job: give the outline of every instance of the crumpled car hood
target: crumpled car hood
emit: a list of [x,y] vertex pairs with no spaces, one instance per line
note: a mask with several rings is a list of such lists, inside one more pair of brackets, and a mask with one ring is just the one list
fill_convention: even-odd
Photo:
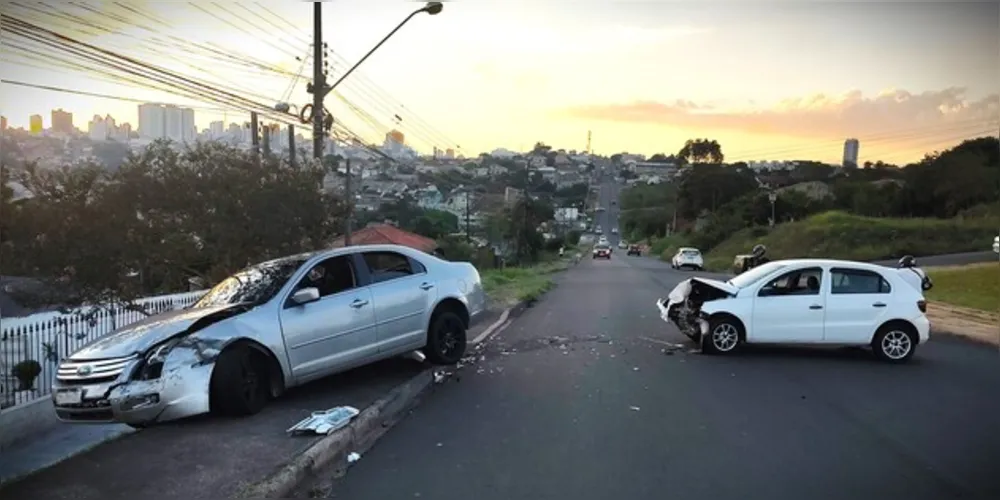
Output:
[[692,292],[692,287],[695,282],[710,286],[734,297],[739,292],[739,288],[728,283],[707,278],[699,278],[690,278],[679,283],[668,295],[666,300],[662,299],[657,301],[657,305],[661,312],[661,316],[666,320],[666,311],[673,305],[684,302]]
[[70,360],[88,360],[124,357],[134,354],[141,354],[157,344],[183,332],[198,320],[210,315],[240,305],[236,304],[169,311],[154,315],[120,328],[88,344],[71,355]]

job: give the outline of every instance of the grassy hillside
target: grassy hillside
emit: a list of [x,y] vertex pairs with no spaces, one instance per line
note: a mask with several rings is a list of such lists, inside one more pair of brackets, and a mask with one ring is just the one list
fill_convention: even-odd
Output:
[[930,268],[926,269],[934,282],[934,288],[926,294],[927,298],[969,308],[995,312],[1000,312],[1000,263],[985,263],[967,266]]
[[746,253],[757,243],[766,244],[771,259],[813,257],[824,257],[857,260],[872,260],[893,258],[908,254],[916,256],[988,250],[1000,224],[1000,219],[995,217],[946,219],[899,219],[862,217],[840,212],[826,212],[795,222],[782,224],[771,230],[767,228],[749,228],[736,233],[710,251],[706,257],[706,266],[712,269],[727,270],[731,267],[735,255]]

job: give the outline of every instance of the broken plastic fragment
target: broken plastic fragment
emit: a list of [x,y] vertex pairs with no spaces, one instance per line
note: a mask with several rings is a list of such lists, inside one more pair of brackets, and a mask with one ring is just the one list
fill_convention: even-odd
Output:
[[356,452],[352,452],[348,454],[347,459],[348,463],[352,463],[356,462],[361,459],[361,455]]
[[309,417],[307,417],[285,431],[293,435],[314,434],[329,434],[344,427],[355,417],[360,413],[358,409],[348,406],[341,406],[322,411],[313,412]]
[[640,409],[640,407],[636,406],[630,406],[630,410],[635,411],[639,411]]
[[438,371],[433,374],[435,383],[439,383],[443,382],[447,375],[447,373],[443,371]]

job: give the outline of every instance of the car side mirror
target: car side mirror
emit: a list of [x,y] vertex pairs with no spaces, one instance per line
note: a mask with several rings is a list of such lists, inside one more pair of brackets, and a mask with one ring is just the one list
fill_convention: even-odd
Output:
[[759,290],[758,295],[760,297],[767,297],[771,296],[778,295],[777,291],[773,288],[769,287],[764,287]]
[[302,305],[319,300],[320,296],[318,288],[314,287],[308,287],[295,291],[291,297],[291,301],[296,305]]

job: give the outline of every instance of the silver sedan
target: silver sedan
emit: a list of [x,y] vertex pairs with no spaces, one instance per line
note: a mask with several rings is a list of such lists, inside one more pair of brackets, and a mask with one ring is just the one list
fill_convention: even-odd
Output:
[[411,248],[393,245],[354,246],[282,258],[252,266],[222,281],[189,308],[162,313],[124,327],[80,349],[59,365],[52,391],[57,418],[71,422],[122,422],[138,427],[212,411],[229,415],[249,415],[259,412],[270,398],[278,397],[285,389],[363,365],[421,349],[432,364],[455,364],[465,355],[467,330],[485,308],[485,297],[478,271],[469,263],[449,262]]

